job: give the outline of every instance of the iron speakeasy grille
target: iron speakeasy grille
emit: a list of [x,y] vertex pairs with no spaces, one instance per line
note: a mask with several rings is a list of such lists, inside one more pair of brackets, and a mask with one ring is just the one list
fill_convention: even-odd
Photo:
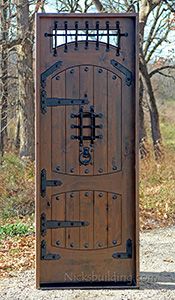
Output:
[[116,55],[119,56],[120,54],[120,41],[121,37],[128,37],[128,32],[122,33],[121,32],[119,20],[115,22],[115,28],[110,28],[110,24],[107,20],[105,28],[100,26],[100,22],[96,21],[95,28],[89,28],[89,22],[85,20],[84,27],[85,28],[79,27],[79,22],[75,20],[74,28],[68,26],[68,21],[64,21],[64,30],[61,23],[59,27],[59,22],[55,20],[54,25],[51,33],[45,33],[45,37],[51,37],[52,47],[53,51],[53,55],[56,56],[57,54],[57,47],[64,44],[64,51],[67,52],[69,43],[74,43],[76,51],[78,48],[78,41],[85,41],[85,49],[88,49],[89,41],[94,42],[97,50],[99,49],[100,42],[106,43],[106,51],[110,51],[110,45],[115,46],[116,48]]

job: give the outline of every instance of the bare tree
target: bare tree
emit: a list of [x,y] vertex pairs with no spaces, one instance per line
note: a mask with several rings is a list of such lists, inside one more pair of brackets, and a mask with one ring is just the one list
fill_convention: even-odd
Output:
[[19,104],[20,108],[19,112],[20,116],[20,156],[28,156],[34,159],[34,93],[33,70],[33,44],[34,42],[33,29],[31,25],[29,14],[29,2],[26,0],[17,0],[17,36],[20,41],[17,48],[18,62],[18,72],[19,94]]
[[56,10],[59,12],[71,12],[69,13],[77,12],[86,13],[88,10],[92,5],[92,0],[83,0],[85,1],[77,0],[68,1],[62,0],[56,0]]

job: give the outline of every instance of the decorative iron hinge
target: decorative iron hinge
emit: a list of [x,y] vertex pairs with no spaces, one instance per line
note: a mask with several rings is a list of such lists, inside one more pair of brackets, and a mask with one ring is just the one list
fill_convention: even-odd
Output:
[[46,91],[42,91],[41,96],[41,109],[42,113],[46,113],[47,111],[47,107],[65,106],[77,105],[81,105],[88,104],[89,102],[87,98],[81,99],[63,98],[47,98],[47,96]]
[[61,256],[59,254],[47,253],[47,247],[46,242],[47,241],[43,240],[41,242],[41,260],[57,260],[61,258]]
[[132,72],[129,70],[123,65],[116,61],[117,60],[112,59],[111,62],[112,65],[118,70],[126,76],[126,85],[129,86],[131,85],[132,81],[133,77],[132,79],[133,75],[132,77]]
[[46,175],[46,171],[47,170],[43,169],[41,171],[41,195],[43,198],[46,194],[46,187],[48,186],[52,186],[52,187],[56,186],[60,186],[62,185],[62,181],[58,180],[47,180]]
[[60,220],[48,220],[46,219],[46,215],[47,214],[43,213],[41,215],[41,235],[44,236],[46,235],[47,229],[54,229],[71,227],[81,227],[88,226],[89,224],[89,222],[85,221],[70,221],[64,220],[66,221]]
[[42,73],[41,74],[41,86],[44,87],[45,87],[46,83],[46,81],[47,77],[48,77],[58,69],[61,67],[63,62],[62,61],[58,61],[56,62],[47,69]]
[[130,239],[129,238],[126,242],[126,252],[117,252],[113,253],[112,257],[116,259],[125,259],[132,258],[132,240]]
[[86,96],[84,99],[79,99],[61,98],[49,98],[47,97],[46,86],[46,81],[49,76],[62,66],[62,61],[57,61],[57,62],[47,69],[42,73],[41,74],[40,79],[41,89],[40,93],[41,100],[40,98],[41,111],[44,115],[47,111],[47,107],[63,106],[68,105],[81,105],[88,104],[89,102]]

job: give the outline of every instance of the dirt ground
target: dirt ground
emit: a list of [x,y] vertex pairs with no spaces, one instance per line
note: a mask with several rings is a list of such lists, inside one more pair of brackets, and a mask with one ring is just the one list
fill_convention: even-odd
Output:
[[89,299],[104,300],[108,299],[113,300],[140,300],[144,299],[165,300],[175,300],[175,249],[174,245],[175,241],[175,227],[173,227],[158,229],[141,233],[140,238],[140,255],[141,259],[140,272],[141,284],[139,290],[82,290],[46,290],[44,291],[35,289],[35,274],[34,270],[30,270],[23,272],[18,272],[13,274],[13,277],[3,279],[0,283],[0,300],[26,300],[41,300],[64,299],[62,300],[74,299],[91,300]]

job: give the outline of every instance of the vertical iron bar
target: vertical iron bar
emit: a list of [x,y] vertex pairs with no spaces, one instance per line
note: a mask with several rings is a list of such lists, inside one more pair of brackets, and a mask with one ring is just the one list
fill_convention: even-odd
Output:
[[76,21],[75,24],[75,50],[79,49],[78,48],[78,21]]
[[109,51],[109,41],[110,43],[109,34],[109,21],[106,22],[107,38],[106,51]]
[[79,123],[80,127],[80,146],[84,145],[83,144],[83,107],[80,107],[79,113],[80,125]]
[[120,54],[120,41],[121,35],[120,30],[119,21],[116,22],[117,37],[117,45],[116,56],[119,56]]
[[67,21],[64,22],[65,36],[65,43],[64,52],[67,52]]
[[91,124],[91,144],[95,143],[94,142],[95,136],[95,121],[94,108],[92,105],[90,109]]
[[88,47],[88,34],[89,26],[88,21],[85,22],[86,32],[86,36],[85,49],[89,48]]
[[97,38],[96,43],[96,50],[100,49],[99,48],[99,21],[97,21],[96,24],[96,34]]
[[54,50],[54,56],[58,55],[57,54],[57,48],[56,50],[57,46],[57,33],[58,25],[57,27],[58,23],[59,22],[55,21],[54,28],[55,33],[54,36],[54,41],[55,45]]

